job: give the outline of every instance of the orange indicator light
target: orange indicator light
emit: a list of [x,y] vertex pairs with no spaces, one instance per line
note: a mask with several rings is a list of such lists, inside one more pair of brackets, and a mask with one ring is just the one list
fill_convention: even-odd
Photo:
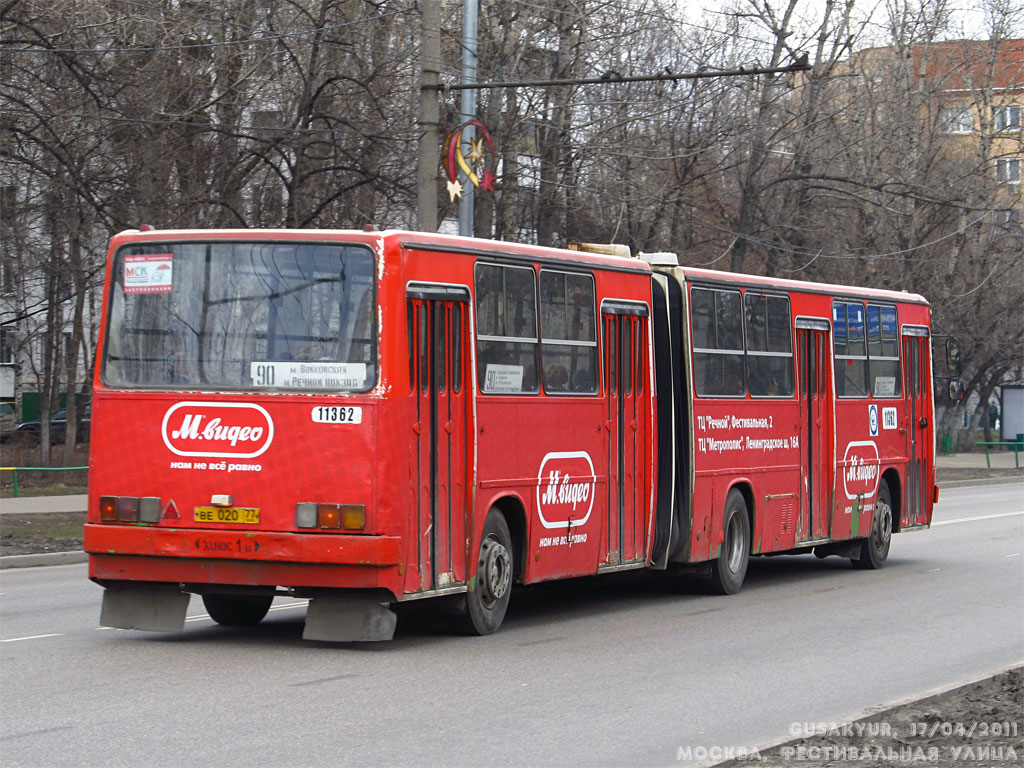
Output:
[[343,519],[343,527],[348,530],[363,530],[365,526],[365,506],[360,504],[348,504],[342,505]]
[[337,529],[341,527],[341,514],[339,506],[335,504],[327,504],[321,503],[317,505],[318,528]]

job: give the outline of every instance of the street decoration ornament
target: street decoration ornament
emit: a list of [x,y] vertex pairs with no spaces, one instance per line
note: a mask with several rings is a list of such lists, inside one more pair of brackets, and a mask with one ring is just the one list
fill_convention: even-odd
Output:
[[[461,198],[465,190],[464,180],[485,191],[494,192],[495,176],[493,172],[495,155],[493,141],[485,125],[479,120],[474,118],[460,125],[446,136],[442,152],[442,162],[447,178],[447,189],[452,202]],[[477,136],[464,143],[463,136],[465,130],[471,126],[476,129]]]

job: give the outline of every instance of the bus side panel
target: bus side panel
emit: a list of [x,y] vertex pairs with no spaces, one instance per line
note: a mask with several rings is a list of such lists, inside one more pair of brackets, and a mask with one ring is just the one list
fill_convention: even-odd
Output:
[[797,405],[794,399],[736,399],[695,399],[694,404],[694,452],[695,458],[694,529],[691,541],[691,559],[702,560],[717,557],[717,548],[723,539],[722,520],[727,492],[736,484],[749,486],[755,507],[748,510],[752,518],[752,553],[786,550],[794,545],[796,532],[800,452],[797,437]]
[[[920,415],[912,415],[908,405],[910,385],[907,368],[908,362],[902,342],[900,366],[901,394],[892,396],[837,397],[835,401],[836,431],[835,511],[831,536],[835,540],[866,537],[870,532],[880,481],[888,468],[895,469],[899,487],[890,487],[894,504],[898,498],[903,509],[893,509],[895,520],[905,519],[912,489],[907,437],[912,430],[925,431],[925,438],[917,443],[931,450],[933,438],[930,427],[932,392],[931,378],[920,390],[925,403],[916,410],[927,411],[925,427],[921,426]],[[913,305],[897,306],[900,325],[915,323],[927,328],[929,320],[928,307]],[[934,463],[930,451],[920,464],[924,480],[919,486],[930,489],[934,483]],[[919,491],[922,514],[930,522],[932,494]],[[836,378],[842,375],[841,360],[836,360]]]
[[482,396],[478,398],[479,463],[478,520],[482,524],[490,500],[506,492],[526,500],[525,518],[527,522],[525,582],[532,582],[594,573],[602,558],[601,547],[606,538],[607,439],[604,428],[604,401],[598,398],[575,398]]

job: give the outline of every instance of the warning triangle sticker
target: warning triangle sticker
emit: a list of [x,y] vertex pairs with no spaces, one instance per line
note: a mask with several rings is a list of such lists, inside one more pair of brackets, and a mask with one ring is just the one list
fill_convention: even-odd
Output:
[[166,520],[177,519],[181,519],[175,503],[172,498],[165,507],[163,512],[162,519]]

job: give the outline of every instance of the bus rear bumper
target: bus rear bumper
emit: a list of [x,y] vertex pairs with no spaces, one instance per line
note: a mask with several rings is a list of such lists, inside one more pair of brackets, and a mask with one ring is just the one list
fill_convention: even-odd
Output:
[[265,531],[180,529],[132,526],[85,524],[84,529],[84,549],[89,555],[89,576],[99,582],[135,581],[180,584],[271,586],[333,589],[386,589],[394,594],[401,594],[400,537],[365,535],[306,534]]

